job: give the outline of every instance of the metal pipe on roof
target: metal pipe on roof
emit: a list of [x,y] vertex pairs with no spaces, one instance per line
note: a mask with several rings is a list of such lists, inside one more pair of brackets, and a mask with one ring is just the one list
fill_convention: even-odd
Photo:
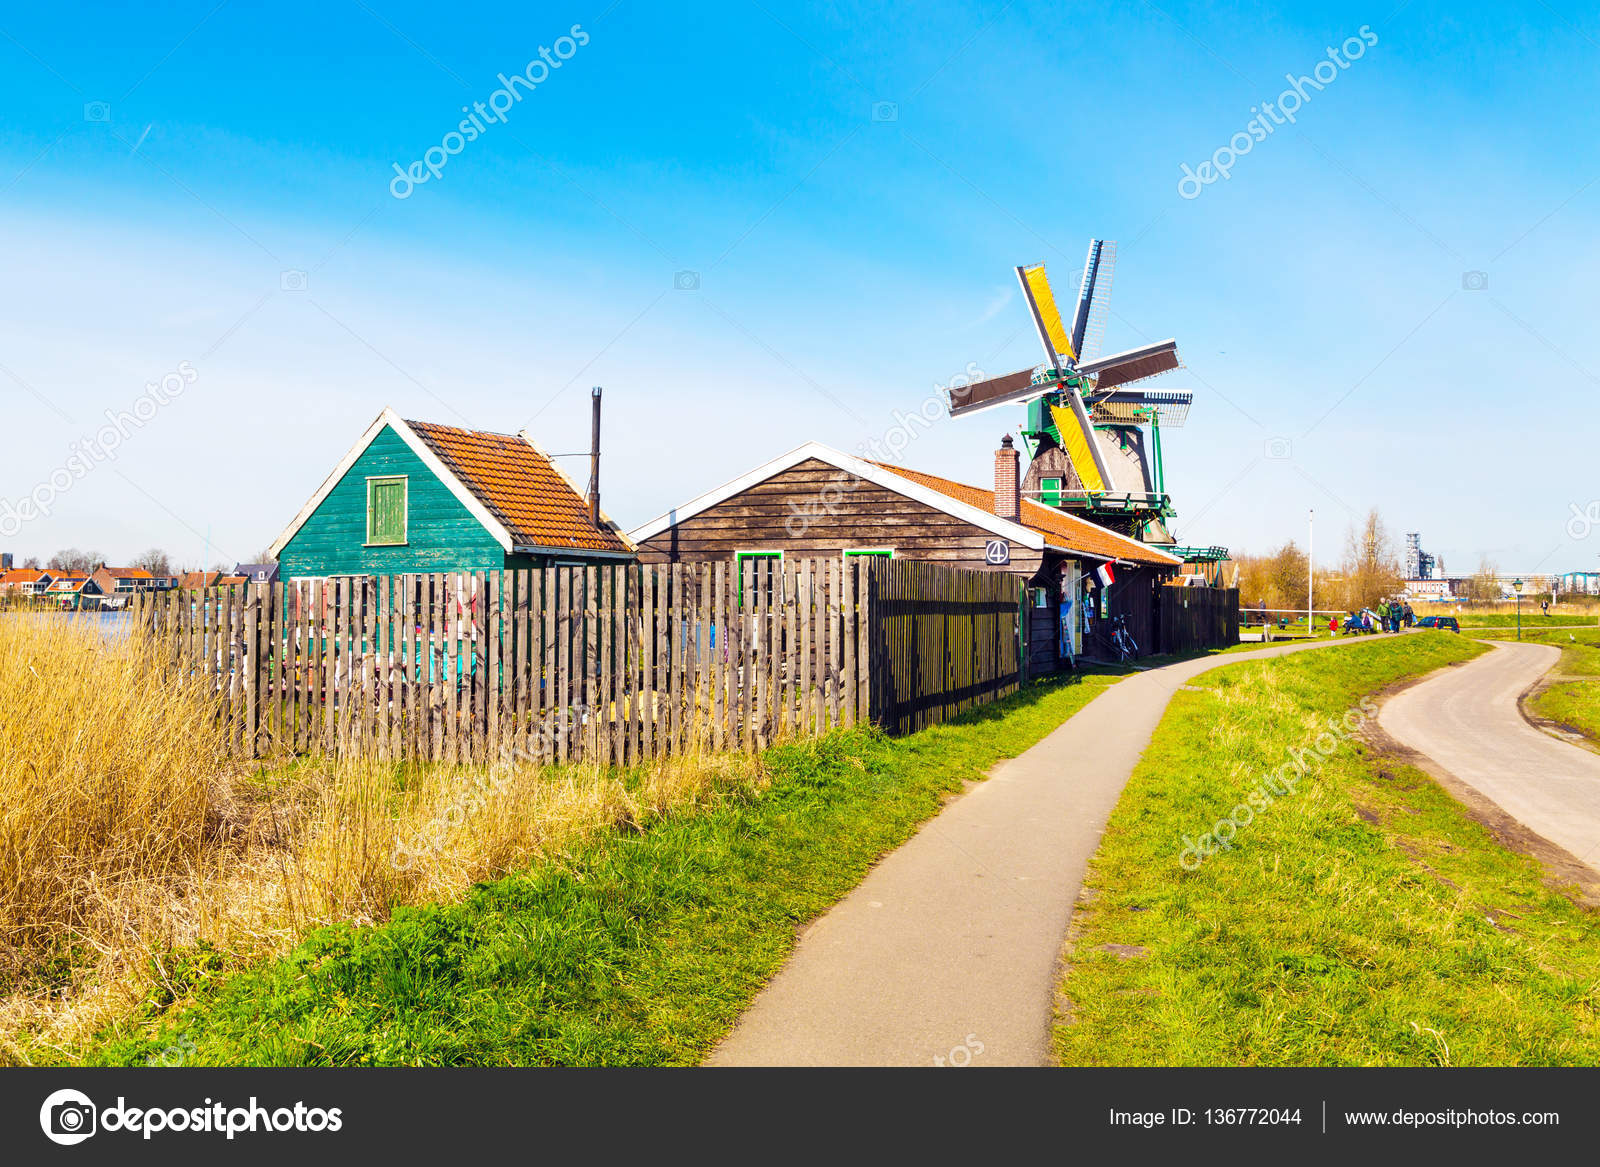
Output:
[[600,526],[599,481],[601,413],[602,387],[596,386],[592,390],[592,412],[591,471],[589,487],[589,506],[591,523],[598,530]]

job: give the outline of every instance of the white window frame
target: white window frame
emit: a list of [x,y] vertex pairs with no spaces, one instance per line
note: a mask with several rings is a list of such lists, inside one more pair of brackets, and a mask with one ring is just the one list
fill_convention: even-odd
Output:
[[[409,545],[409,474],[383,474],[366,476],[366,503],[364,515],[364,547],[400,547]],[[373,542],[371,524],[373,483],[378,482],[391,482],[399,480],[405,484],[405,504],[403,510],[403,524],[402,538],[397,542]]]

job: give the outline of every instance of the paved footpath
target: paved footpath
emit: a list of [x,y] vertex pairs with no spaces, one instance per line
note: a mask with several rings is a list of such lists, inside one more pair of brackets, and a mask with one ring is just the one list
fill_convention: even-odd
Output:
[[878,864],[858,887],[806,930],[790,958],[706,1063],[712,1065],[934,1066],[938,1058],[987,1066],[1049,1064],[1058,958],[1083,877],[1111,811],[1174,692],[1195,676],[1220,666],[1310,649],[1369,642],[1377,637],[1356,637],[1196,659],[1138,673],[1114,685],[1024,754],[1001,763]]
[[1562,741],[1528,724],[1518,708],[1518,698],[1559,661],[1560,649],[1549,645],[1492,641],[1495,650],[1459,668],[1447,670],[1387,700],[1378,722],[1391,736],[1428,757],[1523,824],[1592,868],[1600,865],[1600,754]]

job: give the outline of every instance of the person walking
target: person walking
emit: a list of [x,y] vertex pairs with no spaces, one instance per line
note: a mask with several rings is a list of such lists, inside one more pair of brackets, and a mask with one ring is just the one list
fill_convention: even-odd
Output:
[[1413,627],[1415,622],[1415,613],[1408,601],[1404,606],[1403,613],[1404,626],[1408,629]]

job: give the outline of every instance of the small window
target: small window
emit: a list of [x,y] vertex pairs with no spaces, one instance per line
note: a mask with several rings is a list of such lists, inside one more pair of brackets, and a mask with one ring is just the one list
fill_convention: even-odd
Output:
[[1049,594],[1048,589],[1044,588],[1032,588],[1034,604],[1032,605],[1037,609],[1046,609],[1049,605]]
[[744,566],[748,562],[770,561],[774,564],[781,563],[784,553],[780,550],[751,550],[747,551],[736,551],[734,555],[734,566],[736,578],[738,582],[738,596],[742,603],[743,597]]
[[407,540],[407,494],[408,480],[404,477],[368,478],[367,517],[367,545],[404,545]]
[[1041,478],[1040,487],[1040,500],[1043,504],[1054,507],[1061,506],[1061,478],[1057,477]]
[[893,548],[871,548],[869,549],[844,549],[843,554],[844,559],[857,558],[893,558]]

